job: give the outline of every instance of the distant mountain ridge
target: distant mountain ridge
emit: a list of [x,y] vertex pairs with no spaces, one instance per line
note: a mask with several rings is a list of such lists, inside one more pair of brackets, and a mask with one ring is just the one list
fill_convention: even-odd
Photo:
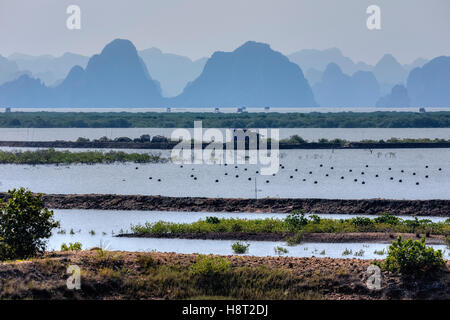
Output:
[[355,107],[374,106],[379,97],[380,93],[379,85],[375,77],[372,72],[364,71],[357,71],[351,76],[344,74],[340,67],[334,63],[330,63],[327,67],[322,76],[322,79],[313,86],[314,95],[320,106],[329,107],[335,106],[342,107]]
[[268,44],[250,41],[231,52],[215,52],[207,62],[201,75],[195,80],[187,85],[182,94],[169,100],[170,105],[177,106],[195,106],[204,107],[208,106],[223,107],[239,106],[254,107],[272,106],[277,107],[310,107],[316,105],[311,88],[306,80],[300,67],[292,62],[285,56],[278,52],[272,50]]
[[208,58],[203,58],[193,61],[186,57],[179,55],[167,53],[163,53],[160,49],[155,48],[151,48],[139,51],[139,54],[146,64],[153,79],[156,79],[160,82],[163,96],[168,97],[173,97],[181,93],[188,83],[189,82],[195,80],[201,73]]
[[141,107],[160,106],[163,102],[159,83],[152,80],[144,63],[137,53],[135,46],[128,40],[117,39],[106,45],[100,54],[91,57],[85,69],[79,66],[73,67],[62,83],[52,89],[44,85],[41,81],[28,76],[24,76],[15,81],[7,83],[0,87],[0,103],[18,106],[43,106],[115,107]]
[[53,86],[57,84],[57,82],[63,80],[73,66],[78,65],[84,68],[88,64],[89,57],[68,52],[59,57],[55,57],[50,55],[34,56],[16,53],[9,56],[8,59],[15,62],[20,70],[28,71],[33,77],[39,78],[48,86]]
[[446,56],[442,56],[431,60],[431,61],[420,67],[413,69],[410,73],[407,80],[407,88],[408,94],[411,100],[411,105],[415,106],[430,107],[450,107],[450,57]]
[[[374,67],[361,62],[355,63],[336,49],[322,50],[303,50],[301,54],[297,54],[297,63],[293,62],[293,55],[288,58],[279,52],[272,50],[268,44],[250,41],[230,52],[216,52],[208,59],[204,58],[195,61],[183,56],[164,53],[155,47],[138,52],[130,40],[116,39],[105,46],[102,52],[89,58],[68,53],[58,58],[47,56],[36,57],[19,54],[14,54],[7,58],[0,56],[0,105],[18,107],[219,107],[307,107],[318,106],[340,107],[369,106],[400,107],[409,106],[450,107],[450,57],[438,57],[429,61],[420,58],[402,66],[392,55],[386,53]],[[63,69],[79,61],[67,71],[67,75],[52,85],[47,85],[34,72],[22,70],[15,61],[50,61],[48,66],[42,65],[36,72],[48,70],[58,64],[54,59],[59,59]],[[329,63],[320,70],[329,59],[339,61]],[[309,66],[306,72],[298,63]],[[165,90],[161,88],[158,78],[163,81]],[[344,70],[339,64],[346,65]]]

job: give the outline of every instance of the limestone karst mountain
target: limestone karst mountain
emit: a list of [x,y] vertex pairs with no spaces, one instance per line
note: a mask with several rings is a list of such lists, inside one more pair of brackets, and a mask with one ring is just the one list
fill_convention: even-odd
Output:
[[195,80],[186,86],[182,94],[175,98],[170,100],[170,104],[174,106],[196,106],[201,107],[205,106],[228,107],[234,106],[259,107],[267,106],[280,107],[310,107],[316,105],[312,91],[299,66],[293,63],[282,54],[271,49],[269,45],[250,41],[246,43],[232,52],[215,52],[207,62],[201,75]]

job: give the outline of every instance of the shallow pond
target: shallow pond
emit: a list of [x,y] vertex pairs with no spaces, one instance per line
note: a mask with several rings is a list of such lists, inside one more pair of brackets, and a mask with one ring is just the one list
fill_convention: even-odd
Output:
[[53,165],[0,165],[0,192],[20,186],[30,188],[33,192],[77,194],[93,193],[102,194],[143,194],[148,195],[247,198],[263,197],[353,199],[381,198],[392,199],[450,199],[450,149],[391,149],[382,150],[281,150],[280,157],[279,172],[274,176],[263,176],[256,172],[261,168],[257,165],[244,164],[212,165],[202,164],[196,165],[154,164],[70,165],[57,166]]
[[[61,222],[61,229],[65,231],[65,235],[55,232],[49,240],[48,250],[59,250],[62,243],[77,242],[82,243],[84,249],[95,247],[102,247],[109,250],[138,251],[151,251],[187,253],[217,254],[228,255],[233,253],[231,247],[233,240],[197,240],[175,239],[129,238],[118,238],[113,235],[128,231],[132,225],[148,222],[165,221],[189,223],[211,216],[216,216],[222,218],[245,218],[249,219],[272,218],[283,218],[287,215],[256,213],[249,214],[243,213],[202,213],[194,212],[190,213],[154,211],[150,212],[142,211],[112,211],[90,210],[55,210],[55,219]],[[283,246],[289,250],[288,256],[303,257],[315,256],[319,257],[350,258],[354,257],[370,259],[383,257],[383,255],[375,254],[374,250],[386,252],[388,245],[373,243],[368,244],[360,243],[307,243],[293,247],[289,247],[283,242],[261,241],[249,241],[250,245],[248,255],[263,256],[275,256],[274,247]],[[319,215],[325,218],[349,218],[352,216],[340,215]],[[443,221],[441,217],[431,217],[432,221]],[[343,255],[345,249],[352,250],[351,254]],[[354,256],[361,250],[365,251],[362,256]],[[432,246],[444,250],[446,246]]]

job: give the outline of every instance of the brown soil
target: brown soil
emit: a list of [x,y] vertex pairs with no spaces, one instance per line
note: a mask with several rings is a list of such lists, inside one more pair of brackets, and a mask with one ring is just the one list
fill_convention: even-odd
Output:
[[[152,275],[149,268],[143,266],[142,262],[170,268],[176,266],[182,270],[188,270],[189,266],[194,263],[198,255],[194,254],[118,252],[107,252],[100,256],[98,252],[92,250],[79,252],[59,252],[46,254],[44,258],[21,261],[0,263],[0,299],[129,299],[130,289],[124,289],[127,283],[137,279],[143,283]],[[381,290],[369,290],[365,283],[369,276],[366,271],[372,261],[356,259],[308,258],[273,257],[227,256],[226,259],[230,260],[232,268],[244,267],[255,268],[263,266],[275,271],[283,270],[292,275],[292,282],[306,292],[315,291],[320,293],[320,298],[336,300],[363,299],[450,299],[450,261],[439,272],[423,274],[416,278],[407,278],[385,272],[382,272]],[[139,299],[171,299],[175,297],[178,281],[182,281],[182,287],[192,286],[191,279],[169,278],[169,282],[163,282],[164,289],[151,284],[144,290],[138,288],[136,280],[132,288]],[[73,291],[66,288],[66,269],[69,264],[79,265],[81,272],[81,290]],[[246,281],[258,281],[249,279]]]
[[[104,148],[127,149],[156,149],[161,150],[174,148],[179,142],[123,142],[109,141],[105,142],[95,141],[84,142],[68,141],[0,141],[0,146],[15,147],[42,148]],[[450,148],[450,142],[419,142],[387,143],[380,143],[350,142],[344,145],[336,143],[322,143],[312,142],[301,144],[294,144],[279,142],[279,149],[383,149],[418,148]],[[201,148],[206,148],[210,143],[204,143]],[[223,147],[226,148],[225,144]]]
[[[160,234],[126,234],[118,235],[118,237],[160,238],[196,239],[222,240],[261,241],[283,241],[288,237],[296,235],[292,233],[274,233],[224,232],[208,232],[206,233],[182,233],[176,234],[172,233]],[[391,243],[400,235],[404,240],[411,239],[416,240],[421,238],[416,235],[408,233],[384,233],[368,232],[366,233],[304,233],[302,242],[342,243],[353,242],[376,243]],[[444,236],[438,235],[431,235],[425,239],[427,244],[444,244]]]
[[[199,212],[265,212],[288,213],[294,210],[300,209],[304,212],[310,213],[363,214],[376,215],[384,212],[397,215],[432,216],[450,217],[450,200],[398,200],[376,199],[352,200],[328,199],[277,199],[273,198],[257,199],[202,198],[198,197],[172,197],[132,195],[76,194],[46,194],[43,201],[47,207],[55,209],[89,209],[112,210],[180,211]],[[0,192],[0,199],[7,199],[8,195]]]

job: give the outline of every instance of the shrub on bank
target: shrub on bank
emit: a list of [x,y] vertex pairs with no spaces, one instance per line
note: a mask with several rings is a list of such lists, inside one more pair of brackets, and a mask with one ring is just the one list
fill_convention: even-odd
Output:
[[286,217],[285,222],[289,229],[299,229],[308,224],[308,220],[305,217],[302,211],[298,210],[293,212]]
[[365,218],[341,219],[326,219],[313,216],[306,218],[303,214],[295,213],[287,216],[285,220],[269,218],[265,219],[240,219],[236,218],[224,219],[220,219],[213,217],[191,223],[176,223],[160,221],[155,223],[146,223],[142,225],[132,226],[132,232],[139,234],[143,234],[147,233],[156,235],[167,234],[199,233],[218,232],[216,233],[239,232],[264,233],[289,233],[293,234],[302,233],[333,233],[356,232],[388,232],[430,234],[450,235],[450,224],[443,222],[439,222],[431,223],[427,220],[403,220],[394,216],[384,216],[373,219]]
[[194,264],[191,265],[189,271],[190,275],[197,276],[212,276],[220,274],[225,274],[231,270],[231,265],[230,261],[226,259],[219,256],[215,256],[211,255],[207,256],[203,255],[199,255]]
[[405,241],[404,242],[400,236],[389,248],[387,257],[381,264],[382,269],[392,272],[407,275],[413,275],[437,269],[445,264],[442,251],[440,250],[435,250],[431,247],[427,247],[425,244],[425,238],[414,241],[410,239]]
[[76,243],[69,243],[68,245],[65,243],[64,242],[61,246],[61,251],[81,251],[82,249],[82,244],[78,242],[74,242]]
[[43,207],[42,195],[34,195],[31,191],[21,188],[8,191],[9,195],[9,200],[0,209],[0,260],[13,259],[20,259],[34,256],[44,251],[46,243],[45,239],[50,238],[52,229],[58,227],[59,223],[53,220],[53,212]]

